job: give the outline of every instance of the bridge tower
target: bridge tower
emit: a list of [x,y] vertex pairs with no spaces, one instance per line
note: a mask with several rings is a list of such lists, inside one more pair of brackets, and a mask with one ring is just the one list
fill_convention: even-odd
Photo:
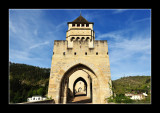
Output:
[[68,103],[70,99],[75,97],[76,89],[77,85],[75,84],[79,82],[79,81],[83,82],[83,87],[77,91],[81,91],[81,89],[85,89],[85,94],[89,99],[90,97],[91,102],[95,104],[106,103],[105,99],[111,96],[112,92],[111,87],[112,87],[111,80],[110,65],[109,61],[108,48],[107,40],[95,40],[95,33],[93,29],[94,24],[93,22],[89,22],[81,15],[73,21],[67,23],[68,27],[68,29],[66,33],[66,40],[55,40],[54,42],[54,46],[51,67],[48,91],[48,97],[50,97],[54,99],[55,103]]

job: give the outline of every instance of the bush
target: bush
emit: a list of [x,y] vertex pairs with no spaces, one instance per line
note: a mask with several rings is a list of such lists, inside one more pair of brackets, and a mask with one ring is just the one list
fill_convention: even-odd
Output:
[[131,99],[123,94],[117,94],[115,95],[117,96],[113,97],[114,96],[107,98],[107,100],[109,103],[111,102],[118,103],[132,103],[133,102],[132,99]]
[[114,100],[112,96],[108,98],[107,99],[108,104],[109,103],[114,102]]
[[45,95],[45,91],[44,88],[40,88],[37,90],[37,94],[43,96]]

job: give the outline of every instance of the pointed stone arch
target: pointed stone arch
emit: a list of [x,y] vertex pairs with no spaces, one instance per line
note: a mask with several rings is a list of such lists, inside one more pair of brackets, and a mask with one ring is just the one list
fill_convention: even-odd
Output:
[[87,90],[88,86],[87,88],[88,85],[86,81],[83,77],[79,77],[75,79],[77,80],[74,81],[73,88],[73,93],[75,97],[75,87],[77,82],[80,81],[82,81],[85,85],[86,89],[85,93],[86,91],[86,96],[87,94]]
[[89,75],[89,76],[92,80],[92,103],[102,103],[100,102],[105,100],[103,99],[102,101],[101,96],[101,82],[98,81],[100,80],[98,76],[99,75],[101,74],[99,68],[91,63],[85,60],[80,59],[78,60],[74,60],[68,64],[64,65],[59,69],[56,73],[52,74],[53,71],[51,71],[50,79],[49,82],[48,97],[52,97],[50,98],[54,99],[55,103],[66,103],[67,101],[67,87],[70,74],[71,75],[78,70],[82,70]]
[[91,77],[92,81],[92,102],[95,103],[100,103],[99,100],[100,95],[99,94],[99,82],[97,77],[94,71],[87,66],[81,63],[79,63],[74,65],[71,67],[67,69],[69,70],[65,71],[65,72],[61,78],[60,86],[59,89],[60,89],[59,92],[59,103],[66,103],[67,101],[67,97],[68,83],[69,77],[75,72],[79,70],[82,70],[86,72]]

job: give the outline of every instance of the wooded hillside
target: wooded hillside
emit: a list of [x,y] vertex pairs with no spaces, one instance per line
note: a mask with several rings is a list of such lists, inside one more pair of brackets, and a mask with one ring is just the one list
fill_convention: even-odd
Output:
[[131,76],[127,77],[123,77],[119,79],[112,81],[113,88],[116,94],[120,94],[131,93],[137,94],[145,92],[148,93],[146,94],[150,93],[151,87],[151,77],[149,76]]
[[26,102],[28,97],[31,97],[33,95],[40,95],[44,96],[46,95],[48,90],[48,86],[50,70],[49,68],[42,68],[34,66],[32,66],[24,64],[12,63],[10,61],[9,66],[9,86],[10,92],[9,90],[10,96],[10,103],[15,103]]

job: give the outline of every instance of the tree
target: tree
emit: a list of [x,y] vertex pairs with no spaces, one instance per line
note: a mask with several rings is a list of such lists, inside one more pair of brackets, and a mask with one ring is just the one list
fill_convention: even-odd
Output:
[[32,97],[33,96],[32,91],[33,90],[29,90],[27,97]]
[[108,102],[122,103],[132,103],[133,101],[128,97],[127,97],[123,94],[117,94],[115,95],[117,96],[113,97],[114,96],[107,98]]
[[19,90],[17,93],[16,91],[13,101],[13,103],[18,103],[22,102],[22,95],[21,97]]
[[[50,69],[48,68],[42,68],[29,65],[24,64],[12,63],[10,61],[10,68],[9,77],[10,85],[9,83],[10,89],[10,102],[16,103],[17,102],[25,102],[28,97],[32,97],[33,95],[42,94],[42,95],[46,94],[46,92],[48,88],[49,77],[50,73]],[[39,88],[40,84],[46,84],[44,89],[42,86],[42,89]],[[41,80],[43,82],[38,82]],[[19,94],[17,92],[18,90]],[[43,91],[41,90],[43,89]]]
[[35,95],[37,95],[37,91],[35,90],[33,90],[32,94]]
[[38,96],[39,95],[42,95],[43,97],[44,93],[44,89],[43,88],[39,88],[37,91]]

